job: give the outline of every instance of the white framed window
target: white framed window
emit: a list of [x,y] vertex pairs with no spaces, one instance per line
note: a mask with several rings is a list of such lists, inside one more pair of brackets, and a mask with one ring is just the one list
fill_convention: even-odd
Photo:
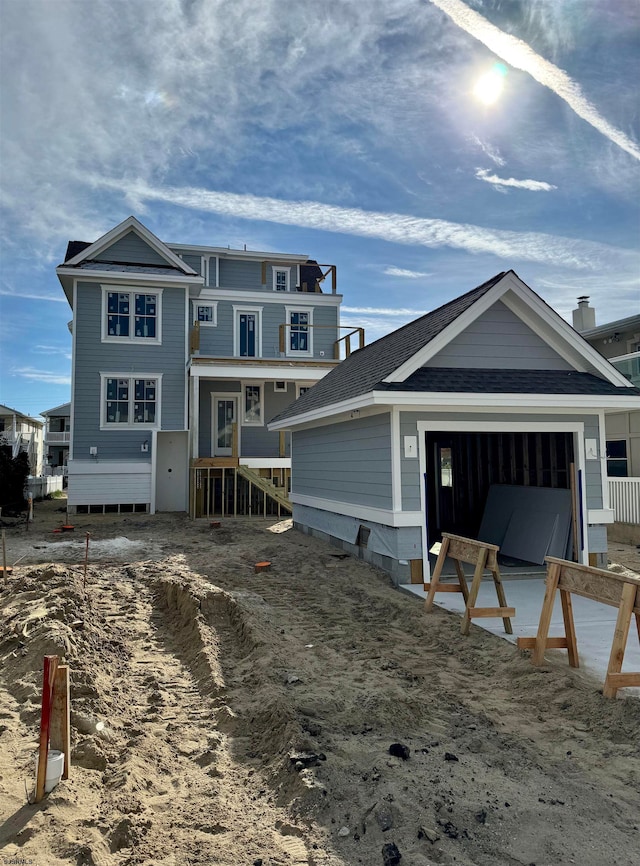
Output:
[[617,440],[606,440],[607,475],[610,477],[628,477],[627,439],[619,439]]
[[290,277],[291,267],[285,267],[273,266],[273,291],[286,292],[290,291]]
[[116,373],[101,373],[101,429],[121,429],[160,428],[160,399],[161,375],[146,374],[138,373],[133,375]]
[[263,388],[262,384],[251,383],[243,386],[243,424],[248,425],[259,426],[263,426]]
[[162,304],[162,289],[154,289],[146,291],[138,288],[102,285],[102,329],[101,338],[103,342],[113,342],[151,344],[161,344]]
[[233,305],[234,337],[234,357],[262,357],[262,307],[256,307]]
[[277,392],[286,392],[287,390],[287,382],[282,380],[283,381],[275,381],[274,384],[274,391]]
[[194,322],[198,322],[200,326],[208,326],[213,327],[217,326],[217,301],[193,301],[193,318]]
[[297,398],[298,398],[303,394],[310,390],[310,388],[313,386],[309,385],[302,385],[298,384],[296,390],[297,388]]
[[312,335],[313,315],[313,308],[300,308],[286,307],[287,334],[286,337],[286,356],[313,356],[313,339]]

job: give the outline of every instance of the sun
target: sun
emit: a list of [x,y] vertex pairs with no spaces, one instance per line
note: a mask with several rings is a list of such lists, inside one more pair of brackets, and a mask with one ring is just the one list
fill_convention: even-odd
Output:
[[492,68],[479,78],[474,87],[473,92],[476,97],[486,105],[492,105],[498,100],[504,88],[504,83],[507,72],[506,67],[502,64],[497,63]]

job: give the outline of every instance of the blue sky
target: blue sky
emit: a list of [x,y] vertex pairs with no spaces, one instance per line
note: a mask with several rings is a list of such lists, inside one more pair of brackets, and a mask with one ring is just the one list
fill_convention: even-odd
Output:
[[[5,0],[0,0],[1,58],[0,223],[0,402],[33,415],[69,400],[71,341],[66,322],[72,317],[54,272],[70,239],[92,241],[132,213],[165,241],[306,253],[324,263],[336,263],[345,324],[365,325],[368,342],[511,267],[568,320],[578,294],[589,294],[600,324],[640,310],[640,103],[640,5],[634,0],[341,0]],[[477,83],[497,66],[503,90],[493,103]]]

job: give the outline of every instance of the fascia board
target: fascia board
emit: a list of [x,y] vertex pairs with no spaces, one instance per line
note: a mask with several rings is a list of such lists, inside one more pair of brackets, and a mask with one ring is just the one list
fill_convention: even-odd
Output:
[[501,280],[480,298],[463,312],[410,358],[382,381],[389,383],[396,383],[405,381],[408,377],[423,366],[488,309],[510,288],[514,276],[513,272],[508,272]]
[[297,368],[288,367],[268,366],[251,367],[231,364],[211,366],[198,365],[196,359],[192,359],[189,370],[192,377],[207,380],[245,379],[254,381],[273,380],[281,380],[290,382],[301,381],[318,381],[328,374],[331,368],[321,369],[301,366]]
[[92,258],[125,235],[131,229],[137,234],[157,252],[163,258],[189,275],[196,275],[196,272],[174,253],[158,238],[148,229],[134,217],[130,216],[67,262],[65,264],[75,265]]
[[285,304],[289,306],[298,305],[318,307],[323,306],[339,306],[344,298],[341,294],[329,295],[299,292],[275,292],[269,289],[260,292],[256,291],[232,290],[206,286],[197,294],[200,299],[222,300],[240,302],[246,301],[277,304]]
[[105,271],[97,270],[84,271],[61,266],[56,269],[57,276],[71,276],[80,282],[97,282],[114,281],[134,284],[140,282],[157,284],[178,284],[185,287],[195,284],[202,285],[204,277],[196,275],[192,277],[188,275],[158,275],[134,272],[122,272],[106,270]]
[[[503,298],[503,303],[517,315],[540,336],[562,357],[577,370],[583,372],[596,371],[606,378],[606,380],[617,386],[629,387],[630,383],[619,371],[554,311],[540,299],[528,291],[524,292],[520,289],[514,289],[514,297],[507,296]],[[540,320],[543,324],[545,333],[540,333]]]
[[640,409],[640,396],[573,394],[540,394],[437,392],[374,391],[368,395],[374,404],[407,407],[419,407],[432,411],[436,408],[449,407],[458,407],[462,408],[477,407],[489,411],[495,408],[499,409],[522,408],[559,410],[564,409],[583,409],[595,412],[598,408],[610,411],[629,411]]
[[374,404],[371,392],[362,396],[306,412],[277,422],[268,423],[268,429],[272,431],[284,429],[292,429],[316,421],[348,413],[368,407]]

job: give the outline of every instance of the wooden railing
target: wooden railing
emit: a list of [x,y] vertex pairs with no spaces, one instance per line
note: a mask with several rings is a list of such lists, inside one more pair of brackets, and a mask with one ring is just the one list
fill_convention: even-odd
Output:
[[[308,267],[316,268],[320,270],[322,276],[317,277],[313,286],[310,286],[304,281],[297,291],[305,292],[318,293],[322,292],[321,284],[330,274],[331,278],[331,290],[332,294],[337,294],[337,273],[335,265],[326,265],[313,263],[309,263]],[[281,263],[273,261],[263,261],[261,279],[263,286],[267,284],[267,267],[272,266],[276,268],[280,265],[284,267],[290,268],[292,263],[290,261]],[[305,267],[305,263],[301,263],[301,267]]]
[[[348,333],[334,341],[333,348],[333,356],[335,360],[340,360],[342,345],[344,345],[344,357],[348,357],[352,352],[351,337],[357,335],[358,339],[357,349],[363,348],[365,343],[365,330],[361,327],[349,328]],[[281,354],[285,354],[287,350],[287,329],[295,328],[297,333],[305,334],[306,333],[310,335],[310,329],[327,329],[336,330],[336,326],[332,325],[308,324],[304,325],[287,323],[281,323],[279,326],[279,350]],[[339,326],[337,330],[343,330],[350,326]],[[294,358],[297,353],[292,351],[292,355]]]
[[640,525],[640,478],[633,477],[629,478],[608,478],[610,503],[615,512],[615,522]]

